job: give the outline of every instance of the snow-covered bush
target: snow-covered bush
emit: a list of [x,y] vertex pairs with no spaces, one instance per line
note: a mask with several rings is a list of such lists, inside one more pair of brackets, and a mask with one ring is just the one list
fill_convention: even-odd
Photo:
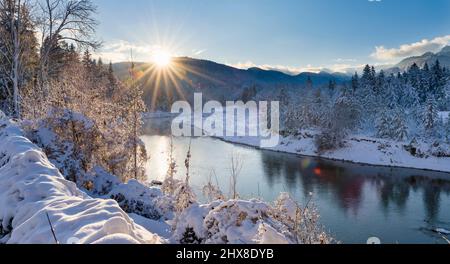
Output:
[[[263,232],[265,226],[270,227],[268,215],[269,206],[262,202],[254,200],[250,201],[231,200],[226,202],[218,201],[204,205],[194,204],[186,210],[180,215],[178,223],[174,232],[173,240],[180,243],[229,244],[240,244],[257,243],[261,242],[265,232]],[[275,243],[288,243],[289,241],[281,234],[270,228],[269,230],[271,236],[276,237],[278,241],[271,241]]]
[[209,201],[221,200],[225,200],[225,196],[222,191],[221,191],[216,177],[216,183],[213,183],[212,181],[212,177],[213,173],[215,176],[214,171],[209,177],[208,182],[204,185],[202,189],[202,193],[208,200]]
[[339,148],[343,146],[343,141],[345,138],[346,134],[342,131],[331,128],[326,128],[328,129],[323,130],[320,134],[316,135],[314,141],[318,152],[321,153],[325,151],[334,150]]
[[78,179],[83,172],[87,172],[95,166],[95,159],[101,154],[102,150],[100,139],[100,132],[93,121],[82,114],[74,112],[68,109],[53,109],[43,122],[46,130],[50,131],[54,135],[53,140],[49,145],[42,146],[51,158],[60,159],[57,163],[59,168],[66,178],[78,183]]
[[170,196],[164,195],[160,188],[153,187],[149,187],[135,180],[130,180],[128,183],[119,185],[112,190],[107,196],[107,198],[115,199],[123,210],[128,213],[132,213],[154,220],[168,220],[173,218],[174,207],[173,200]]
[[168,169],[166,173],[165,178],[162,184],[162,188],[163,192],[167,195],[173,195],[178,185],[182,182],[175,178],[175,174],[177,173],[177,164],[174,155],[174,148],[173,139],[171,136],[169,143],[169,148],[168,155],[167,159]]
[[172,239],[176,242],[181,243],[193,244],[197,243],[208,244],[238,244],[273,243],[277,244],[300,243],[331,243],[332,239],[327,234],[323,232],[317,220],[319,215],[313,210],[308,208],[300,209],[289,195],[283,194],[274,206],[258,200],[253,200],[245,201],[241,200],[215,201],[209,204],[194,204],[183,212],[179,217]]
[[450,144],[446,142],[440,141],[435,141],[431,146],[430,150],[430,154],[436,157],[450,157]]
[[173,138],[171,138],[169,144],[169,150],[167,160],[169,166],[166,175],[165,179],[162,183],[161,188],[165,195],[173,198],[174,204],[174,209],[178,214],[188,207],[196,201],[196,196],[189,183],[190,179],[190,168],[191,150],[190,146],[184,163],[186,170],[185,180],[181,180],[174,178],[177,171],[177,166],[178,166],[174,157],[174,151]]
[[274,208],[272,212],[273,217],[287,226],[290,232],[290,237],[298,244],[310,244],[314,243],[323,244],[328,244],[334,242],[333,238],[328,235],[323,229],[319,222],[319,214],[316,208],[311,204],[312,196],[305,207],[303,209],[288,193],[282,193],[275,202]]
[[102,196],[109,194],[112,190],[121,184],[121,182],[118,177],[109,173],[105,171],[102,167],[96,166],[91,170],[87,173],[85,173],[81,176],[79,180],[83,189],[87,192],[93,196],[97,197]]

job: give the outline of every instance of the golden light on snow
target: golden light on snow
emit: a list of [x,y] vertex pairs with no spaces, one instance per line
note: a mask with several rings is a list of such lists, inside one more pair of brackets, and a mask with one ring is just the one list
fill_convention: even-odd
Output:
[[157,50],[153,53],[152,58],[153,63],[155,63],[157,67],[161,68],[165,68],[169,66],[172,60],[172,58],[171,54],[167,51],[163,49],[158,49],[160,50]]

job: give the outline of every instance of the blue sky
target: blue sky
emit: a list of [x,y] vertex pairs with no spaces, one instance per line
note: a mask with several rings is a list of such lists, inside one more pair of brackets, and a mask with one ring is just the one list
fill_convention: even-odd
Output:
[[137,60],[145,61],[150,59],[154,50],[165,49],[177,56],[187,56],[211,60],[241,67],[258,66],[289,71],[299,71],[329,68],[337,71],[367,63],[380,64],[394,63],[408,56],[421,54],[426,51],[435,51],[450,43],[450,0],[252,0],[115,0],[94,0],[98,7],[99,35],[106,45],[98,53],[106,60],[120,61],[128,58],[129,51],[132,47]]

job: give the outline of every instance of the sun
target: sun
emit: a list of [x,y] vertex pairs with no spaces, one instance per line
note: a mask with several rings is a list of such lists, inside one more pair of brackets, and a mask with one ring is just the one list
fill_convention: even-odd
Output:
[[162,50],[157,50],[153,53],[152,58],[153,63],[155,63],[157,67],[161,68],[165,68],[169,66],[171,64],[172,58],[171,54],[168,51],[164,50],[160,49]]

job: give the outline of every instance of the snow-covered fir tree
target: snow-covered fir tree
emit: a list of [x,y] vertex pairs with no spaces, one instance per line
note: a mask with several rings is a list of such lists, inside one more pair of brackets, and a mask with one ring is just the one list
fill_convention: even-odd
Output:
[[392,130],[391,135],[393,140],[401,141],[406,140],[408,137],[408,127],[403,113],[397,110],[394,115],[394,116],[392,120]]
[[376,125],[377,131],[377,136],[381,138],[391,138],[393,133],[392,125],[392,119],[390,114],[391,113],[386,110],[384,110],[381,114],[377,121],[377,127]]
[[444,122],[444,133],[447,144],[450,144],[450,114],[448,114],[446,122]]
[[429,96],[427,100],[423,107],[422,116],[422,123],[423,127],[427,134],[431,135],[435,133],[438,122],[438,109],[436,101],[433,96]]

